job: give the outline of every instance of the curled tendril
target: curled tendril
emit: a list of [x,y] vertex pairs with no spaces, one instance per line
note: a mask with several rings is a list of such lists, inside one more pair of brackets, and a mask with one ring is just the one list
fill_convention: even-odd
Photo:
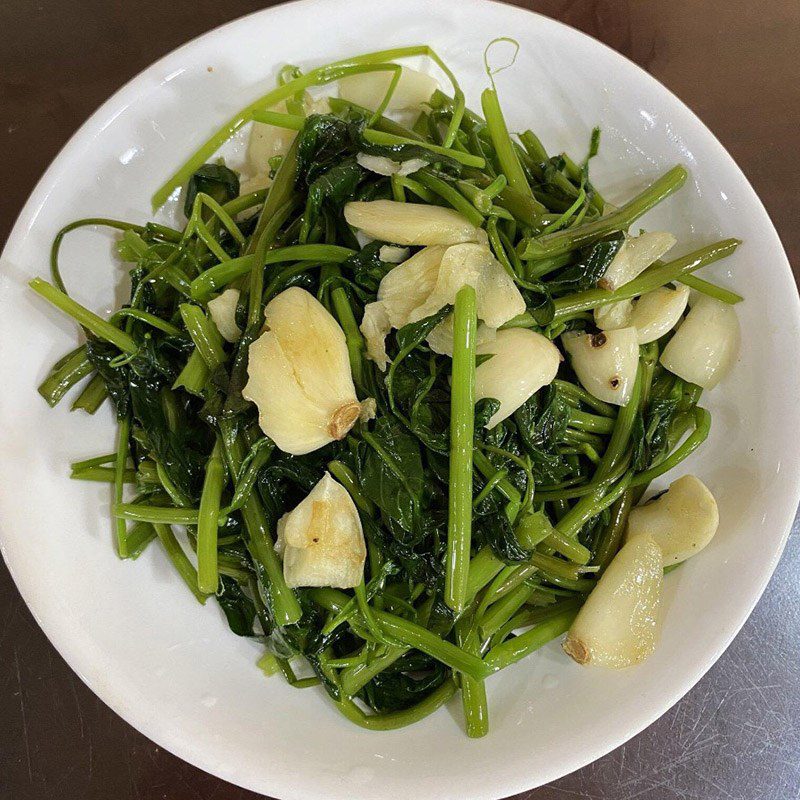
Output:
[[[520,45],[518,41],[510,37],[498,37],[489,42],[484,51],[483,58],[486,72],[493,86],[494,86],[494,76],[514,65],[520,49]],[[502,42],[509,43],[514,47],[514,51],[508,63],[494,68],[490,67],[489,58],[490,50],[497,44]]]

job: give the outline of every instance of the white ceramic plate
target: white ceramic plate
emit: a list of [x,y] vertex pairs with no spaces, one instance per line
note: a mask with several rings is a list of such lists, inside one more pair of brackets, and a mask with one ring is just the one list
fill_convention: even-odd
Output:
[[[789,267],[775,231],[752,188],[722,146],[687,108],[652,78],[613,51],[568,27],[515,8],[476,0],[306,1],[257,13],[207,34],[150,67],[110,99],[75,135],[36,187],[7,242],[0,274],[0,517],[3,555],[26,602],[47,635],[87,685],[121,716],[157,743],[197,766],[250,789],[282,798],[343,800],[355,797],[498,798],[556,779],[611,750],[652,722],[689,689],[721,654],[752,610],[779,558],[798,500],[798,298]],[[460,77],[473,107],[486,83],[481,56],[489,39],[512,34],[522,45],[516,66],[497,77],[501,98],[511,127],[534,127],[549,148],[583,154],[592,125],[603,126],[602,154],[593,164],[593,178],[611,200],[619,200],[677,161],[691,169],[688,186],[642,223],[675,231],[684,250],[732,234],[746,242],[734,256],[710,271],[748,298],[739,308],[744,335],[740,360],[733,375],[706,400],[713,414],[712,438],[684,467],[704,477],[720,502],[721,529],[710,547],[668,578],[663,638],[657,654],[642,667],[619,673],[577,667],[554,644],[489,681],[491,734],[478,742],[465,738],[457,703],[408,731],[367,733],[343,720],[316,691],[294,691],[278,678],[267,681],[254,664],[258,647],[229,633],[216,606],[201,607],[190,597],[155,544],[135,563],[120,562],[112,550],[106,488],[67,480],[69,460],[112,450],[113,430],[107,407],[95,419],[68,412],[68,402],[50,412],[34,391],[51,363],[77,340],[76,328],[25,289],[28,278],[45,273],[52,234],[67,221],[90,214],[147,221],[150,193],[218,123],[272,85],[277,67],[289,61],[306,67],[381,47],[424,42],[432,44]],[[111,309],[114,274],[110,236],[84,230],[64,247],[65,274],[79,300],[97,309]]]

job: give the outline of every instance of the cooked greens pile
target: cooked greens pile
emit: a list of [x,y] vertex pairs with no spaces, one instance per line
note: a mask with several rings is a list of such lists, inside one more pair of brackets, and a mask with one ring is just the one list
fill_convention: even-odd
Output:
[[[80,323],[87,340],[56,364],[38,391],[52,407],[80,380],[88,379],[72,406],[93,414],[110,395],[118,421],[117,451],[72,464],[72,478],[112,483],[116,544],[120,558],[135,559],[156,538],[199,603],[215,597],[232,631],[266,643],[260,666],[299,687],[320,685],[341,714],[367,729],[391,729],[420,720],[460,691],[469,736],[486,734],[488,719],[484,680],[569,630],[592,589],[648,575],[649,613],[604,605],[601,590],[591,595],[593,614],[571,632],[566,648],[577,661],[625,666],[650,652],[663,565],[676,563],[707,542],[674,547],[677,514],[688,509],[709,539],[716,527],[716,504],[699,481],[636,511],[642,533],[623,547],[629,515],[651,481],[680,463],[707,438],[711,416],[698,403],[735,354],[735,294],[695,276],[696,270],[733,253],[739,242],[731,238],[664,262],[674,238],[660,232],[628,235],[635,220],[682,187],[688,173],[677,165],[618,208],[609,206],[588,176],[600,133],[592,132],[583,161],[548,152],[532,130],[510,136],[494,86],[483,91],[480,115],[466,108],[454,75],[423,45],[372,53],[303,73],[293,66],[282,69],[278,87],[227,122],[154,196],[158,207],[182,188],[184,220],[178,227],[94,218],[73,222],[58,233],[52,252],[52,284],[36,278],[31,288]],[[130,301],[105,321],[70,298],[57,268],[64,235],[86,225],[120,230],[118,253],[130,273]],[[253,120],[261,150],[247,185],[214,154],[234,131]],[[420,54],[430,57],[451,81],[447,94],[395,60]],[[338,81],[340,96],[311,102],[305,90]]]

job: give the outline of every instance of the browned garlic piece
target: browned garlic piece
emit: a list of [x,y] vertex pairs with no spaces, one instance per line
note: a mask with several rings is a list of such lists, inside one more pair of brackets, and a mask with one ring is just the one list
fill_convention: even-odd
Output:
[[313,295],[298,287],[291,287],[278,295],[266,305],[264,333],[249,347],[248,380],[242,394],[258,406],[260,427],[282,451],[295,455],[305,454],[344,437],[359,417],[362,407],[356,397],[344,334],[335,319]]
[[628,521],[626,541],[644,535],[652,536],[662,550],[664,567],[679,563],[694,555],[707,546],[717,531],[719,520],[719,514],[716,501],[709,489],[696,476],[686,475],[674,481],[666,492],[650,502],[632,509]]
[[659,630],[659,611],[663,579],[662,553],[658,545],[650,535],[642,535],[627,542],[613,559],[582,607],[572,625],[563,644],[564,651],[580,664],[604,666],[619,669],[640,663],[654,652]]
[[621,406],[627,404],[632,392],[638,366],[639,350],[636,329],[632,327],[591,334],[566,333],[562,337],[563,346],[570,356],[572,366],[581,383],[587,391],[600,400]]
[[241,293],[236,289],[229,288],[208,302],[208,309],[213,321],[223,338],[229,342],[237,342],[241,336],[241,331],[236,323],[236,311]]
[[366,555],[366,549],[360,517],[351,497],[345,488],[325,472],[324,476],[301,503],[278,521],[276,550],[282,555],[284,576],[289,587],[321,587],[352,588],[361,583]]
[[493,354],[490,358],[479,365],[476,370],[475,399],[492,398],[500,401],[500,407],[484,426],[489,430],[509,416],[542,387],[551,383],[556,375],[562,357],[558,349],[546,336],[521,327],[497,331],[495,340],[477,346],[478,355]]

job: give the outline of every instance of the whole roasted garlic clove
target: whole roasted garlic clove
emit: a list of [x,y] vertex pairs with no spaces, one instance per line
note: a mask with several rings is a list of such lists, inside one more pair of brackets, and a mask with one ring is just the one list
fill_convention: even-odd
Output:
[[663,579],[662,555],[658,545],[651,536],[643,535],[628,542],[615,556],[580,610],[568,633],[563,645],[564,651],[580,664],[605,666],[620,669],[640,663],[654,652],[659,628],[658,617]]
[[712,494],[698,477],[687,475],[673,481],[667,491],[644,505],[635,507],[629,515],[626,536],[626,540],[649,534],[661,548],[664,566],[680,563],[699,552],[708,545],[715,534],[719,524],[719,514],[716,501]]
[[308,453],[345,436],[359,417],[362,407],[356,397],[344,333],[336,321],[315,297],[300,287],[292,287],[273,298],[265,308],[265,330],[249,347],[248,380],[242,395],[256,404],[259,410],[259,422],[263,431],[282,451],[295,455]]
[[279,520],[276,549],[283,557],[284,576],[289,587],[321,587],[352,588],[361,583],[366,555],[366,549],[360,517],[351,497],[345,488],[326,473],[302,502]]
[[676,238],[670,232],[649,232],[636,237],[627,237],[603,275],[598,282],[599,287],[610,291],[614,291],[632,280],[667,252],[676,242]]
[[401,245],[448,245],[466,242],[476,242],[480,237],[479,230],[464,217],[453,209],[435,206],[386,200],[352,201],[344,206],[344,215],[348,224],[374,239]]
[[737,315],[733,306],[707,296],[700,296],[693,303],[690,311],[662,353],[660,360],[664,367],[685,380],[707,389],[713,389],[731,369],[738,353],[740,341],[740,328]]
[[602,331],[595,334],[566,333],[561,337],[565,349],[570,356],[572,366],[581,383],[587,391],[600,400],[621,406],[627,404],[632,392],[638,366],[639,350],[636,328],[627,327],[618,330]]
[[547,337],[522,327],[498,331],[494,340],[478,346],[476,351],[480,355],[492,354],[490,358],[479,365],[476,370],[476,399],[493,398],[500,401],[500,407],[485,425],[487,429],[492,428],[513,413],[539,389],[551,383],[556,375],[562,357],[558,349]]

